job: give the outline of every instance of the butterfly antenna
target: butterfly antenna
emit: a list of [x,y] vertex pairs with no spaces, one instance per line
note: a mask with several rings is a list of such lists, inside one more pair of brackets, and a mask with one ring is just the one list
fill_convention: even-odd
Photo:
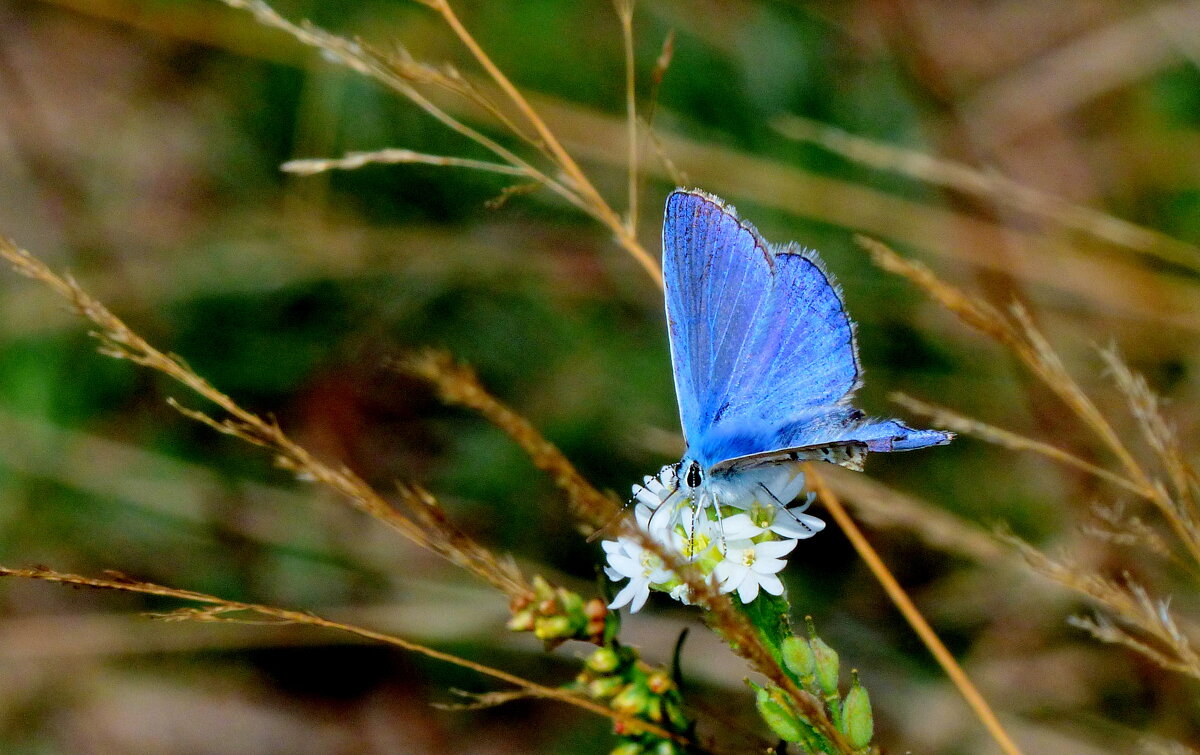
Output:
[[772,498],[782,511],[788,514],[795,522],[806,530],[811,531],[811,528],[796,516],[794,512],[785,504],[763,483],[759,481],[758,485]]
[[[617,512],[601,526],[594,531],[586,538],[586,542],[591,543],[603,536],[607,531],[625,515],[627,511],[635,502],[638,492],[646,489],[644,484],[639,485]],[[679,490],[678,475],[675,489],[662,499],[664,502],[672,496]],[[662,483],[661,475],[662,469],[653,478]],[[645,480],[648,482],[649,478]]]

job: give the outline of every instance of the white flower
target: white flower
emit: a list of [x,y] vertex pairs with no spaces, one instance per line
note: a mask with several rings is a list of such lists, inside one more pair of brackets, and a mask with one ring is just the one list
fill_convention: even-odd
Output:
[[615,541],[603,541],[602,546],[607,555],[608,565],[604,570],[609,579],[615,582],[627,578],[631,581],[611,601],[609,608],[616,609],[629,604],[631,611],[636,612],[644,605],[648,597],[651,584],[661,584],[671,579],[672,573],[666,568],[659,557],[633,541],[622,538]]
[[728,543],[724,560],[717,564],[713,572],[720,584],[721,592],[728,593],[736,590],[742,603],[749,603],[757,597],[760,588],[773,595],[780,595],[783,591],[783,584],[776,575],[787,563],[782,557],[795,548],[798,539],[774,540],[757,543],[747,540]]

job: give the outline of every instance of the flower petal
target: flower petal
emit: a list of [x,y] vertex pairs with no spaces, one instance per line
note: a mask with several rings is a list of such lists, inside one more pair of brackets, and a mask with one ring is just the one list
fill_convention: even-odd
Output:
[[640,588],[645,589],[648,594],[648,586],[644,583],[639,585],[637,580],[631,580],[614,598],[607,607],[611,609],[618,609],[630,603],[637,595]]
[[759,590],[759,581],[752,576],[742,582],[738,589],[738,596],[744,604],[750,603],[757,597]]
[[635,613],[639,611],[647,601],[650,591],[647,585],[645,588],[634,597],[630,605],[630,612]]
[[779,578],[771,573],[767,575],[759,575],[758,580],[763,590],[773,595],[781,595],[784,590],[783,584]]
[[740,513],[733,516],[723,518],[720,522],[721,532],[727,540],[739,540],[751,538],[763,533],[763,529],[755,524],[748,514]]
[[786,540],[769,541],[758,544],[755,548],[755,554],[757,558],[777,558],[789,553],[794,549],[798,542],[795,538]]

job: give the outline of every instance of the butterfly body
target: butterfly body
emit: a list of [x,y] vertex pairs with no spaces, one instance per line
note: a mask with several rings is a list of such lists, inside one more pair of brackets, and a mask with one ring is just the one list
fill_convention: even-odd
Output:
[[663,232],[663,265],[673,370],[687,450],[674,475],[684,495],[691,494],[703,506],[774,493],[783,484],[779,469],[815,459],[861,470],[867,452],[910,450],[949,442],[954,435],[941,431],[912,429],[896,420],[872,420],[849,403],[862,381],[853,323],[847,314],[838,288],[815,252],[793,245],[772,246],[721,199],[700,191],[678,189],[668,197]]

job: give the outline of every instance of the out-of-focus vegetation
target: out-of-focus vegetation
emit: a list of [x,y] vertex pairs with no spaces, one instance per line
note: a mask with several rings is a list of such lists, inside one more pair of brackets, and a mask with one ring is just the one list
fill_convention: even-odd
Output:
[[[528,418],[597,486],[622,491],[681,452],[659,288],[600,225],[544,189],[497,199],[514,178],[450,167],[390,164],[302,177],[281,173],[282,161],[394,147],[485,160],[491,156],[379,86],[212,0],[0,0],[0,231],[73,275],[141,334],[326,458],[343,462],[384,492],[396,481],[422,483],[471,536],[591,595],[600,551],[578,534],[561,495],[503,433],[384,365],[388,358],[433,345],[471,364],[489,389]],[[639,104],[656,136],[643,144],[638,237],[652,251],[672,173],[732,202],[771,239],[816,246],[844,287],[868,374],[860,403],[873,414],[901,413],[887,395],[898,390],[1115,468],[1111,452],[1005,349],[970,330],[909,283],[877,268],[852,234],[877,236],[997,308],[1019,299],[1117,433],[1139,455],[1147,445],[1097,346],[1113,345],[1148,382],[1186,450],[1197,446],[1200,306],[1200,9],[1187,2],[676,2],[639,4],[634,25]],[[96,574],[106,569],[232,599],[295,607],[382,627],[554,686],[579,670],[571,644],[553,654],[504,631],[504,598],[272,466],[269,458],[178,415],[163,402],[182,390],[127,363],[106,360],[59,300],[12,274],[0,276],[0,563]],[[478,675],[306,628],[147,622],[140,614],[170,607],[164,601],[5,580],[0,596],[0,750],[8,752],[607,752],[610,722],[551,702],[523,701],[475,712],[431,708],[495,686]],[[1160,515],[1134,494],[1067,465],[964,437],[945,449],[870,458],[866,475],[911,497],[908,520],[887,519],[891,494],[847,477],[839,488],[870,526],[869,537],[1028,752],[1086,753],[1200,747],[1196,680],[1066,624],[1093,604],[1032,572],[1014,547],[985,537],[997,522],[1084,572],[1140,583],[1170,605],[1184,636],[1200,613],[1194,563],[1161,557],[1128,517],[1171,537]],[[625,78],[620,26],[608,1],[463,2],[458,14],[617,209],[626,209]],[[987,752],[983,731],[834,526],[800,546],[784,576],[795,609],[810,614],[871,691],[879,743],[889,751]],[[434,63],[448,61],[482,87],[483,75],[434,13],[414,1],[281,1],[279,12]],[[766,736],[742,679],[747,669],[704,631],[693,631],[682,656],[686,695],[724,751],[746,751]],[[653,610],[626,620],[622,636],[660,664],[697,613],[651,599]],[[445,102],[455,115],[508,145],[512,137],[484,113]],[[659,85],[650,78],[670,33],[674,54]],[[953,181],[957,164],[981,170],[975,190]]]

